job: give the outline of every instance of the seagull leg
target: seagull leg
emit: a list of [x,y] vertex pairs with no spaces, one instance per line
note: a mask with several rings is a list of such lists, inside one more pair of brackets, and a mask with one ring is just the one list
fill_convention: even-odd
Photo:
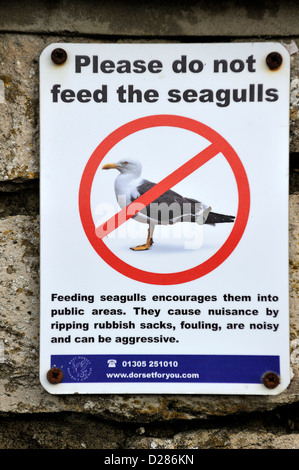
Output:
[[154,225],[149,225],[148,232],[147,240],[145,244],[136,246],[137,247],[131,247],[132,250],[137,251],[143,251],[149,249],[152,244],[154,243],[153,240]]

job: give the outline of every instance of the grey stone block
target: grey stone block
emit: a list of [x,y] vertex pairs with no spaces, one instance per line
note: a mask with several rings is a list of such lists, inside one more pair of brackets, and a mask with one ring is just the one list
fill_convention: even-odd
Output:
[[163,1],[141,1],[131,0],[126,2],[118,1],[110,2],[91,0],[87,2],[83,0],[72,2],[63,1],[57,2],[40,2],[36,0],[31,0],[27,2],[1,2],[0,30],[4,32],[24,32],[41,34],[45,33],[96,36],[104,35],[108,37],[117,38],[129,36],[134,37],[198,37],[202,38],[219,37],[258,37],[277,36],[286,37],[299,34],[298,17],[298,3],[293,0],[270,2],[236,2],[232,0],[225,0],[214,2],[202,0],[190,0],[183,2],[176,0],[171,2]]

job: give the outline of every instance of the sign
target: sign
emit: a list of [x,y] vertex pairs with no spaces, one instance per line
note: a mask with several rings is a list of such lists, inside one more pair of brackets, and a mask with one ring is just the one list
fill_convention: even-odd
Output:
[[289,385],[288,220],[289,56],[283,45],[275,43],[228,44],[53,44],[44,50],[40,59],[41,169],[41,327],[40,380],[45,389],[53,394],[158,393],[271,395],[281,393]]

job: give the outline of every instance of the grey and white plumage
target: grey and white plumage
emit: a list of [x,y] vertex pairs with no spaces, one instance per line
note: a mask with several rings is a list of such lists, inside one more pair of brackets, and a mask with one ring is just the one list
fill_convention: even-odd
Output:
[[[147,241],[145,244],[132,248],[134,250],[144,250],[149,248],[153,243],[153,233],[156,225],[171,225],[180,222],[194,222],[200,225],[206,224],[210,225],[214,225],[218,223],[233,223],[236,217],[211,212],[211,207],[206,205],[199,201],[190,198],[184,197],[172,190],[168,190],[139,212],[133,218],[139,222],[148,224],[149,226]],[[122,209],[126,207],[151,188],[156,184],[141,177],[142,168],[141,164],[138,160],[126,159],[115,163],[103,165],[103,169],[117,169],[120,173],[117,177],[114,184],[116,197],[119,204]]]

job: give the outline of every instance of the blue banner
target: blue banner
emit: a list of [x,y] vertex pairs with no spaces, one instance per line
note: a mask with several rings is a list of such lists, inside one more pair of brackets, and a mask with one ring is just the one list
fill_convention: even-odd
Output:
[[63,383],[70,383],[77,382],[96,383],[137,382],[135,383],[153,382],[218,383],[243,383],[250,384],[261,383],[262,377],[266,372],[270,371],[280,375],[280,365],[279,356],[239,355],[111,355],[51,355],[51,367],[57,367],[63,371]]

